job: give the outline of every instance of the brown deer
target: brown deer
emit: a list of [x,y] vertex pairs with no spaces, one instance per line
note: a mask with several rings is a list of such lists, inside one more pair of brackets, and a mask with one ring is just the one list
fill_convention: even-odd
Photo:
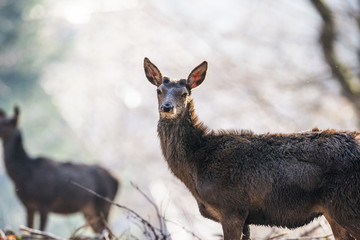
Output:
[[336,240],[360,239],[360,133],[330,130],[321,131],[317,129],[301,133],[287,134],[255,134],[250,131],[213,131],[204,126],[195,115],[191,91],[203,82],[206,74],[207,62],[203,62],[192,71],[187,79],[173,80],[163,76],[155,65],[145,58],[144,67],[147,79],[157,87],[158,107],[160,118],[158,124],[158,134],[163,155],[174,175],[184,183],[197,201],[200,212],[203,216],[221,223],[225,240],[249,239],[250,234],[248,224],[296,228],[309,223],[315,218],[324,215],[331,227]]
[[99,166],[95,165],[89,165],[66,162],[59,162],[43,157],[33,158],[28,155],[24,149],[21,133],[17,126],[19,114],[19,110],[16,106],[13,117],[7,117],[4,111],[0,110],[0,138],[2,139],[5,165],[8,174],[14,183],[17,195],[25,207],[27,212],[27,226],[33,228],[33,219],[36,212],[40,213],[40,230],[44,230],[49,212],[64,214],[69,214],[81,211],[92,228],[95,232],[100,233],[105,229],[105,221],[107,220],[110,208],[110,204],[72,184],[70,181],[80,184],[98,193],[103,196],[113,200],[116,194],[120,182],[106,170]]

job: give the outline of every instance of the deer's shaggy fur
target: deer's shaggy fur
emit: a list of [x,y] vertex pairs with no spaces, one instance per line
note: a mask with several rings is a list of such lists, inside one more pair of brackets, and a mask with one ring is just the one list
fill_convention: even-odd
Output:
[[158,131],[162,152],[172,172],[185,184],[197,201],[201,214],[222,224],[225,240],[249,239],[248,224],[295,228],[307,224],[318,216],[324,215],[330,224],[336,240],[360,239],[360,133],[330,130],[321,131],[317,129],[306,132],[290,134],[255,134],[249,131],[210,131],[196,117],[190,90],[201,84],[205,77],[207,63],[203,62],[191,72],[187,80],[170,80],[162,75],[155,65],[145,58],[144,64],[146,76],[151,83],[157,86],[160,118],[158,124]]

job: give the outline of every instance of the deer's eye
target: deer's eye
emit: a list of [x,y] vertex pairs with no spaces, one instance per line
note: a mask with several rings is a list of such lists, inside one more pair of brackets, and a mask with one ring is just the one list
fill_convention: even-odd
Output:
[[187,93],[183,93],[182,96],[184,98],[188,97],[187,96]]
[[157,94],[160,95],[161,94],[161,90],[157,89]]

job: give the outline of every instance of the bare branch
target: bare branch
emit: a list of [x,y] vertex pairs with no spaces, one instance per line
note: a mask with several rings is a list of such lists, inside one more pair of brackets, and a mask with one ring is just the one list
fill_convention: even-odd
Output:
[[306,231],[301,234],[301,237],[304,237],[308,236],[313,233],[318,229],[322,227],[319,223],[318,225],[316,225],[310,229]]
[[282,232],[284,233],[280,233],[268,238],[267,239],[267,240],[271,240],[278,239],[281,237],[285,236],[289,234],[288,232]]
[[176,225],[186,232],[191,235],[195,238],[199,240],[203,240],[201,238],[194,233],[187,229],[183,226],[173,221],[166,219],[164,219],[165,221],[173,224]]
[[88,223],[85,223],[85,224],[81,226],[76,229],[75,230],[72,234],[71,233],[70,239],[74,239],[79,231],[83,229],[84,228],[88,227],[89,226]]
[[161,215],[158,206],[149,198],[150,197],[146,195],[137,185],[132,182],[130,182],[133,187],[138,191],[139,191],[141,195],[143,195],[146,200],[153,206],[156,212],[158,219],[160,227],[160,230],[163,235],[166,235],[167,233],[166,225],[163,220],[164,219]]
[[64,240],[64,239],[54,235],[54,234],[49,233],[42,231],[34,229],[24,226],[20,225],[22,226],[19,226],[20,231],[30,233],[31,235],[35,235],[43,237],[46,239],[60,240]]
[[277,240],[315,240],[317,239],[324,240],[332,238],[334,236],[331,234],[328,235],[316,237],[313,236],[309,237],[302,237],[286,238],[277,238]]
[[164,240],[169,239],[170,236],[162,234],[161,229],[159,229],[155,227],[149,222],[143,218],[137,213],[131,209],[125,206],[119,204],[107,198],[102,196],[94,191],[74,181],[70,180],[70,183],[100,198],[109,203],[125,210],[132,214],[135,217],[140,220],[140,221],[144,226],[145,227],[151,231],[155,240],[159,239]]
[[322,48],[325,59],[331,70],[333,75],[339,82],[342,87],[344,96],[348,98],[352,102],[356,108],[358,116],[360,116],[360,82],[348,67],[339,60],[336,54],[335,50],[336,32],[336,28],[334,19],[332,11],[328,7],[322,0],[310,0],[313,5],[319,14],[323,21],[320,38],[319,40]]

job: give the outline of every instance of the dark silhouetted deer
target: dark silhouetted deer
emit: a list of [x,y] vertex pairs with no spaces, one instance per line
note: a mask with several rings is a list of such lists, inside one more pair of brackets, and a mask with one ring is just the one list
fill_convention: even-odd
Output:
[[324,215],[330,224],[336,240],[360,239],[360,134],[356,132],[344,132],[332,130],[321,131],[317,129],[306,132],[290,134],[254,134],[249,131],[211,131],[199,122],[195,114],[191,91],[203,82],[207,68],[207,62],[203,62],[192,71],[187,79],[173,80],[163,76],[156,66],[145,57],[144,66],[147,79],[157,87],[158,107],[160,118],[158,124],[158,131],[163,155],[173,173],[185,184],[197,201],[200,212],[203,216],[221,223],[225,240],[249,239],[249,224],[295,228],[307,224],[318,216]]
[[92,228],[96,233],[101,233],[104,228],[110,209],[110,204],[70,183],[70,180],[82,185],[98,193],[103,196],[113,200],[116,194],[119,185],[118,180],[114,177],[106,170],[96,165],[91,165],[79,164],[68,162],[64,163],[54,161],[44,157],[32,158],[28,156],[23,146],[21,133],[17,126],[19,114],[19,110],[16,106],[14,117],[7,117],[5,113],[0,110],[0,137],[3,143],[4,159],[7,172],[14,183],[16,188],[16,194],[24,205],[27,212],[27,225],[33,228],[33,223],[34,213],[40,212],[40,229],[44,230],[49,212],[53,212],[63,214],[69,214],[81,211]]

